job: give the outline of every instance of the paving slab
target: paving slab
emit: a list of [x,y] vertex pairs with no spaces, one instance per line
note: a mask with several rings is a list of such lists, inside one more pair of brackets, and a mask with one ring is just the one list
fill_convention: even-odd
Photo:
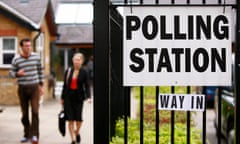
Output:
[[[60,104],[59,99],[50,99],[52,100],[45,101],[41,104],[40,109],[40,144],[70,144],[71,141],[68,130],[68,127],[66,127],[66,135],[65,137],[61,136],[58,130],[58,113],[59,113],[61,109],[61,105]],[[3,110],[4,111],[0,113],[0,143],[3,144],[18,144],[23,134],[23,128],[20,119],[21,115],[20,108],[19,106],[8,106],[2,105],[0,106]],[[84,121],[80,132],[82,139],[82,140],[81,144],[93,144],[93,102],[90,103],[86,101],[84,104],[83,113],[83,117]]]

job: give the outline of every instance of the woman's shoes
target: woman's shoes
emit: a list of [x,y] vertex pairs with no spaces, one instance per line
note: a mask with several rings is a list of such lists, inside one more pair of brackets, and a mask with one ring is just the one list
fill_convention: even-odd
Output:
[[80,144],[81,140],[81,137],[79,133],[78,135],[76,131],[76,141],[72,141],[72,143],[70,144]]
[[80,143],[81,139],[80,134],[77,134],[76,137],[76,142],[79,143]]

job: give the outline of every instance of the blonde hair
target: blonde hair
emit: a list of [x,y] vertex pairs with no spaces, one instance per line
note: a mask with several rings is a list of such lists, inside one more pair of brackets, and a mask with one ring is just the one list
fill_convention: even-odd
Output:
[[78,52],[79,53],[75,53],[73,56],[73,60],[75,57],[79,57],[84,60],[84,55],[82,53]]

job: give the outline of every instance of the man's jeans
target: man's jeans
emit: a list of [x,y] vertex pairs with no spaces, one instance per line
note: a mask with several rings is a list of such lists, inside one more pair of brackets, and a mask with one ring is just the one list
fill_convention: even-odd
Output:
[[[20,103],[22,113],[22,117],[21,120],[24,127],[24,137],[29,138],[32,136],[36,136],[39,137],[39,88],[39,84],[34,84],[32,85],[19,85],[18,92]],[[30,125],[29,116],[29,104],[31,104],[32,118],[31,124]]]

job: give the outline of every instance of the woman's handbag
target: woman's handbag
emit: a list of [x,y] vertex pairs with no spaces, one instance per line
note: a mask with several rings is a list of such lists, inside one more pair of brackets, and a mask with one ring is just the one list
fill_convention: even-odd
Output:
[[[59,131],[63,137],[64,135],[65,137],[66,129],[66,116],[63,109],[62,109],[58,115],[58,127]],[[68,68],[66,79],[66,83],[68,83],[68,80],[70,73],[71,68]]]
[[65,136],[66,128],[66,122],[64,110],[61,110],[59,114],[58,115],[58,127],[60,132],[62,136]]

